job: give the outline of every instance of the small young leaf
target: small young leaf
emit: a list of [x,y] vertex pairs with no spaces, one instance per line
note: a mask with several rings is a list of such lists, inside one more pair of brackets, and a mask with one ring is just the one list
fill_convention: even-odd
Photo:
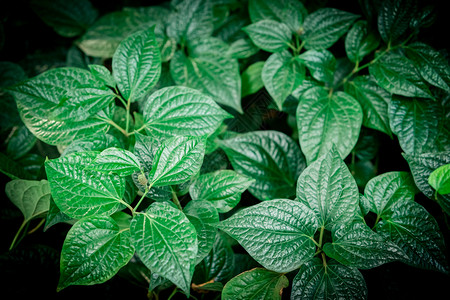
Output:
[[113,147],[121,147],[121,146],[117,138],[112,135],[103,132],[99,132],[79,139],[74,140],[71,144],[66,147],[61,155],[62,156],[78,152],[95,151],[102,151],[108,148]]
[[120,44],[113,57],[112,64],[113,74],[114,78],[123,97],[132,102],[138,100],[147,94],[155,86],[159,79],[161,72],[161,58],[159,49],[154,32],[154,28],[152,28],[137,32],[123,40]]
[[73,226],[68,233],[64,242],[61,255],[61,273],[58,288],[59,291],[71,285],[90,285],[102,283],[113,277],[132,257],[135,251],[131,243],[130,234],[129,230],[120,228],[114,219],[108,216],[92,216],[81,219]]
[[291,32],[289,28],[285,24],[281,23],[271,20],[262,20],[258,22],[242,28],[247,33],[254,44],[261,49],[270,52],[280,52],[288,48],[291,41]]
[[319,226],[331,230],[333,225],[346,222],[352,219],[358,209],[359,195],[358,188],[355,181],[346,165],[341,158],[337,150],[333,147],[327,154],[322,156],[304,170],[300,175],[298,179],[297,190],[297,200],[313,210],[317,217]]
[[436,191],[438,193],[443,195],[445,194],[449,194],[450,192],[450,164],[446,164],[438,168],[431,173],[429,177],[428,182]]
[[156,202],[149,207],[146,212],[137,214],[132,220],[130,229],[132,241],[137,253],[142,261],[152,272],[168,279],[178,286],[187,294],[189,294],[190,285],[194,269],[197,252],[197,236],[195,228],[181,211],[173,207],[167,203],[160,203]]
[[368,291],[363,276],[356,268],[345,266],[333,260],[327,261],[326,264],[318,258],[314,258],[302,267],[293,280],[292,285],[291,300],[302,299],[306,299],[310,300],[317,299],[357,299],[362,300],[367,299]]
[[308,68],[312,76],[316,79],[322,82],[328,83],[332,83],[334,79],[334,75],[336,67],[336,59],[330,51],[326,50],[309,50],[299,55],[298,59],[304,63]]
[[345,49],[349,60],[355,63],[362,61],[363,58],[377,48],[379,44],[379,38],[374,34],[369,29],[367,21],[361,20],[354,24],[347,34],[345,41]]
[[205,151],[205,142],[204,138],[192,137],[173,137],[163,142],[163,143],[156,153],[155,156],[152,169],[149,175],[151,185],[159,186],[174,185],[182,183],[186,181],[200,170],[202,164]]
[[102,82],[106,85],[112,88],[116,88],[116,82],[114,78],[110,72],[105,66],[101,65],[90,65],[88,66],[92,75],[97,79]]
[[236,213],[227,219],[218,224],[218,228],[224,231],[239,242],[254,259],[267,269],[277,272],[289,272],[298,268],[314,256],[315,248],[313,237],[318,227],[318,223],[314,212],[305,205],[288,199],[278,199],[266,201],[244,209]]
[[244,300],[249,299],[272,300],[280,300],[281,298],[283,288],[288,287],[289,283],[288,279],[285,275],[261,268],[256,268],[240,274],[229,281],[227,283],[224,287],[222,293],[222,300]]
[[206,200],[213,204],[216,209],[221,213],[225,213],[231,210],[239,203],[241,195],[255,180],[231,170],[219,170],[214,172],[201,175],[191,184],[189,190],[192,200]]
[[304,160],[300,150],[294,141],[289,137],[283,133],[276,131],[259,131],[239,135],[230,139],[220,141],[220,145],[227,155],[233,167],[237,172],[247,176],[256,180],[250,185],[249,190],[254,196],[261,200],[267,200],[282,197],[289,197],[295,195],[295,186],[298,176],[305,166]]
[[118,148],[113,147],[104,150],[99,154],[91,165],[87,166],[87,169],[94,170],[107,173],[110,172],[115,173],[122,177],[130,175],[141,170],[141,166],[138,158],[132,153],[126,150]]

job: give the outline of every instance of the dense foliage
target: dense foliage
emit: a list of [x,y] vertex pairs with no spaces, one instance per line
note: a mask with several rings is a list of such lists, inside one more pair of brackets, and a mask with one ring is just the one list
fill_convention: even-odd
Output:
[[[3,274],[8,276],[7,292],[30,296],[22,287],[34,287],[32,295],[58,290],[54,297],[63,297],[112,293],[108,298],[136,295],[153,299],[365,299],[369,297],[406,297],[417,290],[441,292],[436,286],[448,280],[448,256],[450,200],[450,71],[446,49],[436,48],[429,33],[439,15],[437,7],[420,1],[362,0],[345,7],[314,1],[282,0],[175,0],[154,5],[127,2],[109,10],[95,1],[30,1],[21,8],[34,14],[29,24],[37,24],[56,40],[45,42],[55,48],[48,52],[28,53],[25,59],[12,55],[8,33],[19,24],[6,17],[0,28],[0,55],[1,133],[5,140],[0,155],[0,171],[7,182],[3,188],[10,202],[2,204],[2,223],[6,229],[0,262]],[[58,60],[57,52],[64,54],[64,60]],[[50,275],[37,278],[40,272]]]

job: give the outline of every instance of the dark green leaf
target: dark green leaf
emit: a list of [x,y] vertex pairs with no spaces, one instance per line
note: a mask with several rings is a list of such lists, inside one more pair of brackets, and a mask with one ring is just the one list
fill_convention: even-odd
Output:
[[33,148],[37,140],[35,136],[30,132],[26,126],[23,125],[19,127],[14,127],[12,133],[11,131],[10,136],[6,151],[12,159],[17,159],[24,156],[27,153]]
[[407,30],[412,20],[416,15],[417,7],[416,1],[406,0],[387,0],[382,2],[381,8],[379,12],[378,19],[378,29],[380,34],[382,38],[386,43],[390,43],[399,41],[400,39]]
[[354,24],[347,34],[345,41],[345,49],[348,57],[353,63],[361,62],[364,57],[369,54],[377,48],[379,44],[379,40],[376,35],[371,32],[368,26],[368,22],[364,20],[360,20]]
[[332,53],[327,50],[308,50],[300,55],[298,58],[307,66],[313,78],[326,83],[332,83],[334,79],[334,74],[336,67],[336,60]]

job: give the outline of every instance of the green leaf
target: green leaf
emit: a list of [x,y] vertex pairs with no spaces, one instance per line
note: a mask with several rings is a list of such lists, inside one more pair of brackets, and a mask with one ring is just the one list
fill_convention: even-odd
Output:
[[24,156],[27,153],[33,148],[37,140],[35,136],[30,132],[26,126],[23,125],[19,127],[14,127],[10,135],[6,150],[7,154],[13,159],[17,159]]
[[414,201],[414,197],[416,193],[416,188],[411,174],[406,172],[387,172],[371,179],[367,184],[364,191],[364,197],[360,200],[367,204],[367,208],[372,212],[383,218],[391,216],[394,212],[392,206],[399,201]]
[[223,289],[221,299],[228,300],[242,299],[243,300],[247,299],[270,300],[280,300],[281,298],[283,288],[288,287],[289,283],[288,279],[285,275],[261,268],[256,268],[240,274],[227,282]]
[[326,50],[308,50],[297,57],[308,67],[308,68],[313,78],[317,79],[319,81],[327,83],[332,83],[334,79],[334,74],[336,67],[336,59],[330,51]]
[[151,185],[160,186],[181,184],[186,181],[194,175],[199,172],[202,164],[205,151],[205,139],[196,137],[173,137],[163,142],[161,146],[156,153],[154,158],[152,170],[149,175]]
[[239,74],[239,65],[237,60],[228,56],[229,46],[218,38],[210,37],[194,41],[188,44],[188,48],[189,56],[187,56],[181,51],[177,51],[170,63],[170,72],[176,84],[193,88],[212,96],[214,101],[232,108],[241,113],[242,111],[240,95],[241,91],[241,86]]
[[88,0],[35,0],[30,3],[33,10],[46,24],[50,26],[60,35],[64,37],[74,37],[81,34],[94,22],[98,15],[97,11]]
[[15,179],[7,183],[5,187],[5,193],[14,205],[18,207],[22,213],[26,222],[27,222],[36,217],[40,217],[48,212],[51,198],[50,190],[48,182],[45,180],[38,181],[30,180]]
[[126,150],[118,148],[113,147],[104,150],[97,156],[92,165],[88,165],[86,169],[93,170],[106,173],[115,173],[122,177],[130,175],[141,170],[141,166],[138,158],[132,153]]
[[135,216],[131,222],[130,230],[133,244],[140,259],[152,272],[168,279],[178,286],[187,294],[189,294],[190,285],[197,255],[197,236],[195,228],[181,211],[173,207],[167,203],[161,203],[155,202],[144,213],[140,213]]
[[11,179],[32,179],[33,177],[30,173],[25,170],[24,167],[9,157],[0,152],[0,172],[7,176]]
[[197,234],[198,246],[198,250],[196,260],[196,264],[203,260],[208,254],[212,250],[216,235],[217,229],[213,226],[219,222],[219,215],[217,210],[210,202],[206,201],[191,201],[184,207],[183,211],[188,219],[194,226],[196,230]]
[[255,93],[265,86],[262,80],[262,72],[265,62],[261,61],[257,62],[252,64],[247,69],[242,72],[241,76],[242,88],[241,93],[241,97],[244,98],[244,97]]
[[377,225],[375,229],[380,235],[401,247],[408,257],[404,262],[410,265],[426,269],[436,270],[441,272],[448,273],[448,268],[446,259],[444,254],[445,250],[444,240],[437,223],[433,217],[418,203],[411,201],[399,201],[392,207],[393,213],[389,218],[381,220]]
[[332,235],[333,239],[333,243],[327,243],[322,247],[326,255],[336,260],[344,265],[360,269],[369,269],[374,268],[383,264],[402,259],[409,258],[404,254],[402,249],[393,243],[385,241],[383,237],[372,231],[367,225],[362,222],[354,222],[347,224],[339,224],[333,228]]
[[255,180],[231,170],[219,170],[214,172],[201,175],[190,185],[189,192],[192,200],[206,200],[213,204],[216,209],[221,213],[225,213],[231,210],[239,203],[241,195]]
[[333,8],[321,8],[307,16],[304,22],[303,27],[304,32],[301,36],[302,41],[304,42],[307,49],[313,49],[317,50],[326,49],[332,46],[341,36],[345,34],[353,23],[359,16],[354,14],[343,11]]
[[357,99],[361,106],[363,111],[363,125],[366,127],[381,131],[391,136],[392,135],[389,123],[388,106],[391,100],[391,95],[385,90],[376,84],[372,77],[368,76],[359,76],[345,84],[345,92]]
[[262,72],[262,80],[267,90],[275,102],[277,108],[281,111],[283,103],[296,87],[301,84],[305,76],[305,67],[287,51],[284,51],[280,53],[275,53],[270,56],[265,63]]
[[288,48],[291,42],[291,32],[287,25],[271,20],[262,20],[247,26],[242,29],[247,33],[254,44],[261,49],[270,52],[280,52]]
[[122,197],[125,191],[125,180],[117,175],[113,174],[107,174],[92,170],[88,170],[86,167],[93,163],[99,152],[82,152],[72,154],[55,159],[46,161],[45,167],[53,199],[62,212],[73,218],[79,218],[99,214],[111,214],[119,210],[124,208]]
[[90,71],[93,76],[98,80],[102,82],[107,86],[114,88],[116,87],[116,81],[110,72],[105,66],[101,65],[88,65]]
[[132,102],[136,101],[144,96],[155,86],[159,79],[161,72],[161,58],[159,49],[154,32],[154,27],[137,32],[131,35],[122,41],[114,54],[112,62],[113,74],[114,78],[123,97]]
[[249,58],[250,57],[255,54],[259,51],[259,48],[255,45],[253,43],[248,37],[244,37],[244,38],[239,39],[232,43],[229,48],[227,52],[227,55],[232,58],[241,59]]
[[300,97],[300,101],[296,113],[300,146],[309,164],[316,160],[320,156],[326,154],[335,145],[342,158],[345,158],[351,151],[357,142],[362,122],[363,116],[361,107],[357,101],[351,96],[343,92],[339,92],[330,93],[323,87],[313,87],[304,92]]
[[108,216],[91,216],[82,219],[75,224],[69,231],[67,235],[62,249],[60,266],[61,272],[58,288],[59,291],[71,285],[90,285],[102,283],[113,277],[132,257],[135,251],[131,244],[130,231],[127,229],[120,228],[114,219]]
[[247,176],[256,180],[252,183],[248,189],[254,196],[261,200],[267,200],[282,197],[286,198],[294,195],[296,181],[299,175],[304,168],[305,164],[301,151],[293,140],[283,133],[276,131],[257,131],[239,135],[230,139],[220,141],[220,145],[228,157],[234,169],[239,173]]
[[369,54],[377,48],[380,42],[376,35],[370,31],[367,21],[361,20],[354,24],[347,34],[345,41],[345,49],[349,60],[355,63],[357,62],[361,62],[365,56]]
[[202,136],[211,134],[219,127],[223,120],[232,116],[222,109],[208,96],[194,89],[177,86],[175,87],[169,87],[161,89],[151,95],[148,99],[143,111],[147,134],[157,139],[175,136]]
[[362,275],[356,268],[345,266],[333,260],[323,263],[319,258],[315,258],[302,267],[293,280],[292,285],[291,300],[300,299],[367,299],[367,289],[366,284]]
[[61,155],[64,156],[69,154],[78,152],[95,151],[102,151],[108,148],[113,147],[121,147],[120,143],[113,135],[107,134],[103,132],[99,132],[79,139],[74,140],[71,144],[66,147]]
[[359,195],[358,188],[355,181],[346,165],[341,158],[337,150],[333,147],[331,151],[322,156],[304,170],[300,175],[298,179],[297,190],[297,200],[313,210],[319,221],[319,226],[331,230],[333,225],[346,222],[352,219],[358,209]]
[[433,97],[426,84],[423,80],[419,72],[411,61],[404,55],[398,52],[390,51],[381,57],[369,67],[369,72],[376,80],[378,84],[392,94],[396,94],[408,97],[412,97],[433,98]]
[[416,154],[436,150],[436,142],[441,126],[441,120],[444,119],[442,106],[437,102],[429,99],[413,98],[408,98],[397,96],[393,96],[389,106],[389,113],[390,125],[393,133],[397,135],[399,140],[400,145],[403,151],[408,154]]
[[278,1],[266,0],[249,0],[248,6],[248,10],[252,24],[262,20],[272,20],[276,21],[281,22],[287,25],[293,33],[297,33],[300,29],[307,12],[304,6],[301,2],[294,0],[282,0]]
[[425,44],[418,42],[410,44],[406,47],[406,54],[411,60],[414,64],[418,70],[423,79],[424,79],[429,83],[444,90],[448,92],[450,91],[450,70],[448,62],[442,54],[431,47]]
[[450,164],[446,164],[438,168],[431,173],[429,177],[428,182],[436,191],[438,193],[443,195],[445,194],[449,194],[450,192]]
[[405,37],[404,34],[409,27],[411,22],[416,15],[417,11],[417,4],[415,1],[403,0],[387,0],[382,2],[378,16],[378,28],[380,35],[385,42],[389,44],[393,42],[401,41]]
[[227,219],[218,224],[218,228],[224,231],[239,242],[250,255],[265,268],[273,271],[282,273],[289,272],[298,268],[314,256],[315,248],[313,238],[318,226],[317,220],[313,211],[309,209],[306,205],[287,199],[277,199],[263,202],[241,210],[236,213]]

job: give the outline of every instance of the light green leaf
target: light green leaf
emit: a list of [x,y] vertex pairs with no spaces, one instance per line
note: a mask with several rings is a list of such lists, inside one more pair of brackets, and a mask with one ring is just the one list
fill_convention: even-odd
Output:
[[361,62],[365,56],[369,54],[377,48],[380,42],[376,35],[370,31],[367,21],[361,20],[354,24],[347,34],[345,41],[345,49],[349,60],[355,63],[357,62]]
[[429,99],[415,98],[408,98],[394,95],[391,100],[389,107],[389,113],[390,125],[393,133],[397,135],[401,147],[404,152],[408,154],[419,154],[425,152],[436,150],[436,142],[441,126],[440,121],[444,119],[442,106],[437,102]]
[[262,80],[267,90],[275,102],[277,108],[281,111],[283,103],[296,87],[301,84],[305,76],[305,69],[303,65],[287,51],[284,51],[280,53],[275,53],[270,56],[265,63],[262,72]]
[[102,151],[108,148],[113,147],[121,147],[120,143],[113,135],[107,134],[103,132],[99,132],[79,139],[74,140],[71,144],[66,147],[61,155],[64,156],[69,154],[78,152],[95,151]]
[[244,37],[244,38],[239,39],[232,43],[229,48],[227,52],[227,55],[232,58],[241,59],[249,58],[250,57],[255,54],[259,51],[259,49],[248,37]]
[[312,77],[322,82],[328,83],[332,83],[334,79],[334,75],[336,67],[336,59],[330,51],[326,50],[309,50],[298,56],[298,59],[306,65],[311,73]]
[[355,181],[346,165],[341,158],[337,150],[333,147],[331,151],[322,156],[305,169],[300,175],[298,179],[297,190],[297,200],[313,210],[319,221],[319,226],[331,230],[333,225],[346,222],[352,219],[358,209],[359,195],[358,188]]
[[46,161],[45,166],[52,196],[56,204],[62,212],[73,218],[79,218],[99,214],[111,214],[119,210],[124,208],[122,197],[125,191],[125,180],[117,175],[113,174],[106,174],[85,168],[93,163],[99,152],[79,152],[55,159]]
[[154,32],[154,26],[152,28],[137,32],[131,35],[121,42],[113,57],[112,64],[114,78],[123,97],[128,100],[133,102],[148,94],[158,81],[161,73],[161,58],[159,49]]
[[256,268],[240,274],[229,281],[227,283],[224,287],[222,293],[222,300],[237,300],[239,299],[244,300],[248,299],[269,300],[280,300],[281,298],[283,288],[288,287],[289,283],[288,279],[285,275],[261,268]]
[[291,300],[302,299],[306,299],[310,300],[317,299],[367,299],[368,291],[362,274],[355,268],[342,265],[334,260],[323,263],[319,258],[315,258],[302,267],[293,280],[292,285]]
[[391,94],[376,84],[372,77],[368,76],[360,76],[345,84],[345,92],[357,99],[361,106],[364,114],[363,121],[364,126],[383,132],[391,136],[392,135],[389,123],[388,106],[391,100]]
[[86,169],[93,170],[106,173],[115,173],[122,177],[130,175],[141,170],[141,166],[138,158],[132,153],[124,149],[112,147],[104,150],[98,155],[92,164],[86,167]]
[[316,232],[318,225],[314,212],[305,205],[288,199],[277,199],[263,202],[241,210],[236,213],[227,219],[218,224],[218,228],[224,231],[239,242],[250,255],[265,268],[273,271],[282,273],[289,272],[298,268],[313,257],[315,252],[315,245],[313,241],[314,233]]
[[445,249],[444,240],[437,223],[433,217],[418,203],[411,201],[399,201],[392,207],[393,213],[390,217],[379,222],[375,228],[380,235],[401,247],[408,257],[404,262],[413,266],[448,273],[448,268],[445,256]]
[[265,62],[261,61],[257,62],[252,64],[247,69],[242,72],[241,76],[242,88],[241,93],[241,97],[244,98],[244,97],[255,93],[265,86],[262,80],[262,72]]
[[450,192],[450,164],[446,164],[438,168],[431,173],[429,177],[428,182],[436,191],[438,193],[443,195],[445,194],[449,194]]
[[168,279],[174,283],[188,295],[197,253],[197,236],[195,228],[181,211],[173,207],[169,204],[156,202],[151,205],[145,213],[140,213],[135,216],[131,222],[130,230],[133,244],[140,259],[152,272]]
[[280,52],[288,48],[288,47],[291,42],[291,32],[287,25],[271,20],[262,20],[247,26],[242,29],[247,33],[254,44],[261,49],[270,52]]
[[354,14],[343,11],[333,8],[321,8],[307,16],[304,22],[303,27],[304,32],[301,36],[302,41],[304,42],[307,49],[313,49],[317,50],[326,49],[332,46],[341,36],[345,34],[353,23],[359,16]]
[[215,208],[221,213],[225,213],[231,210],[239,203],[241,195],[255,180],[231,170],[219,170],[214,172],[201,175],[190,185],[189,192],[192,200],[206,200],[214,205]]
[[402,249],[395,244],[387,241],[381,236],[370,229],[367,225],[362,222],[354,222],[347,224],[339,224],[333,228],[332,235],[333,239],[333,243],[327,243],[322,247],[326,255],[336,260],[344,265],[360,269],[369,269],[374,268],[383,264],[402,259],[408,258],[404,253]]
[[408,97],[412,97],[433,98],[433,97],[426,84],[423,80],[419,72],[411,61],[404,55],[398,52],[391,51],[385,54],[369,67],[369,72],[376,80],[378,84],[392,94],[396,94]]
[[249,190],[254,196],[261,200],[267,200],[282,197],[286,198],[294,195],[296,181],[299,175],[304,168],[305,164],[301,151],[293,140],[283,133],[276,131],[257,131],[239,135],[230,139],[220,141],[220,145],[228,157],[235,171],[256,180],[250,185]]
[[58,285],[58,291],[59,291],[71,285],[90,285],[102,283],[113,277],[132,257],[135,251],[133,246],[131,245],[130,232],[127,228],[121,228],[115,220],[108,216],[92,216],[81,219],[69,230],[63,245],[60,265],[61,273]]
[[98,80],[102,82],[107,86],[111,87],[112,88],[116,88],[116,81],[110,72],[105,66],[101,65],[88,65],[90,71],[93,76]]
[[30,180],[15,179],[7,183],[5,187],[5,193],[14,205],[18,207],[24,216],[24,222],[27,222],[34,218],[39,217],[48,212],[51,198],[50,190],[48,182],[45,180],[38,181]]
[[351,96],[343,92],[339,92],[330,93],[323,87],[314,87],[309,89],[301,95],[296,114],[299,136],[300,146],[309,164],[316,160],[320,156],[326,154],[335,145],[342,158],[345,158],[351,151],[357,142],[362,122],[363,116],[361,107],[357,101]]
[[152,169],[149,175],[150,184],[157,186],[174,185],[182,183],[186,181],[199,172],[202,164],[205,151],[205,139],[200,137],[173,137],[163,142],[155,155]]
[[417,191],[411,174],[406,172],[387,172],[371,179],[367,184],[364,191],[364,197],[360,200],[367,204],[367,208],[372,212],[378,215],[378,217],[390,217],[394,211],[392,210],[392,206],[399,201],[414,201],[414,197]]

